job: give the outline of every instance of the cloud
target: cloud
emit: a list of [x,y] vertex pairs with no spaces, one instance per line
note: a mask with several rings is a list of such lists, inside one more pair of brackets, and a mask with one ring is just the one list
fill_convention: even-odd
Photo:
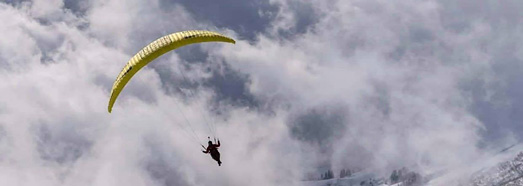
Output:
[[[366,168],[384,174],[403,166],[408,166],[424,174],[431,174],[440,170],[460,169],[476,162],[472,160],[490,155],[500,147],[520,140],[521,74],[522,46],[520,8],[523,4],[516,1],[505,2],[429,1],[301,1],[285,0],[254,2],[248,1],[228,1],[216,6],[228,9],[224,11],[200,1],[86,1],[82,3],[58,1],[21,1],[0,3],[0,16],[2,20],[0,47],[0,143],[0,181],[14,185],[210,185],[300,185],[300,180],[325,168],[340,169],[350,167]],[[185,47],[162,56],[134,77],[118,100],[112,114],[106,114],[108,95],[115,76],[131,56],[149,42],[165,34],[188,29],[204,29],[215,30],[236,38],[237,45],[207,44]],[[221,149],[224,165],[218,168],[209,157],[199,152],[199,146],[212,131],[213,126],[224,145]]]
[[[469,99],[471,79],[480,78],[490,83],[499,82],[497,73],[492,73],[489,65],[499,63],[487,59],[495,54],[481,48],[487,43],[497,41],[483,37],[499,34],[490,30],[490,23],[471,18],[469,30],[456,32],[454,27],[458,24],[446,19],[445,7],[454,5],[427,1],[422,3],[361,1],[345,2],[334,1],[318,14],[324,16],[306,33],[299,34],[288,40],[280,40],[261,36],[259,42],[254,45],[239,42],[240,49],[224,48],[225,58],[236,69],[248,74],[251,79],[250,91],[264,102],[275,102],[285,107],[290,107],[290,112],[320,108],[326,103],[347,105],[346,136],[332,143],[343,148],[341,152],[335,152],[334,164],[348,162],[346,154],[349,149],[363,149],[373,156],[362,165],[354,161],[347,163],[382,168],[404,164],[415,164],[420,167],[445,167],[468,162],[469,158],[477,156],[489,150],[481,150],[480,143],[487,143],[489,147],[503,146],[511,138],[498,141],[506,132],[496,138],[489,137],[493,123],[487,122],[474,112],[476,102]],[[509,121],[500,128],[514,128]],[[504,91],[493,87],[483,87],[493,91]],[[493,45],[494,51],[504,47]],[[518,22],[507,17],[507,22]],[[329,126],[318,121],[318,126]],[[512,29],[499,31],[512,33]],[[518,38],[513,33],[510,38]],[[500,8],[493,12],[502,12]],[[363,155],[352,155],[359,158]]]

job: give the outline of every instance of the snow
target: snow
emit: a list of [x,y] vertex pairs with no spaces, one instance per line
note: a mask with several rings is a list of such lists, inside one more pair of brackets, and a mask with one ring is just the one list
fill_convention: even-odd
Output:
[[[381,180],[376,179],[376,175],[372,173],[368,172],[358,172],[351,175],[353,176],[342,178],[336,178],[324,180],[305,181],[303,185],[306,186],[392,186],[379,182],[384,182]],[[395,184],[394,186],[400,186],[396,184]]]

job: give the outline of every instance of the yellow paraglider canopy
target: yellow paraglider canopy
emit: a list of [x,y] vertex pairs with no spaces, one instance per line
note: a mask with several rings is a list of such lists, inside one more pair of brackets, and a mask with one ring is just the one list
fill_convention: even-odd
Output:
[[226,42],[235,44],[235,40],[215,32],[198,30],[193,30],[191,31],[184,31],[171,34],[160,38],[149,44],[132,57],[116,78],[111,91],[111,95],[108,106],[108,112],[111,113],[114,104],[118,96],[128,82],[139,70],[152,61],[167,52],[186,45],[205,42]]

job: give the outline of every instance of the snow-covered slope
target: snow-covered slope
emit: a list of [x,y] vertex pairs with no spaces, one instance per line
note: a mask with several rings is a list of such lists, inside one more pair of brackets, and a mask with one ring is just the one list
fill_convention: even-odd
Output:
[[302,184],[305,186],[407,186],[422,185],[421,177],[416,177],[418,180],[413,179],[413,177],[408,175],[414,175],[413,172],[408,172],[405,168],[404,170],[405,176],[403,176],[399,179],[397,183],[393,183],[388,179],[383,178],[376,175],[371,172],[361,171],[362,172],[357,172],[348,177],[342,178],[336,178],[324,180],[306,181]]
[[384,185],[381,180],[376,179],[374,174],[365,172],[357,172],[359,173],[354,173],[352,176],[343,178],[336,178],[324,180],[306,181],[305,181],[303,185],[306,186],[343,186],[370,185],[376,186],[380,185]]
[[[504,152],[495,157],[477,161],[483,163],[478,169],[478,167],[470,169],[475,171],[470,178],[464,177],[465,183],[461,182],[452,182],[461,186],[523,186],[523,152],[516,153],[521,150],[523,146],[519,145],[511,149],[512,152]],[[431,175],[433,176],[416,177],[415,181],[408,177],[403,177],[396,183],[392,184],[390,178],[381,178],[371,172],[360,171],[353,174],[349,177],[341,178],[336,178],[324,180],[304,181],[303,186],[405,186],[428,185],[448,185],[449,182],[441,181],[453,177],[454,171],[447,171],[444,173]]]
[[473,175],[471,181],[471,185],[476,186],[523,186],[523,152],[520,152],[514,159],[500,163],[493,167],[482,170]]

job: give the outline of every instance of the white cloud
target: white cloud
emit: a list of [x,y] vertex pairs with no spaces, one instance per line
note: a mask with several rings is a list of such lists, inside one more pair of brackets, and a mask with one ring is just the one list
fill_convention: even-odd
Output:
[[[85,15],[73,14],[65,9],[63,1],[38,1],[16,5],[0,4],[1,27],[0,56],[0,153],[0,182],[18,185],[207,185],[299,185],[304,176],[326,166],[336,169],[347,167],[365,167],[386,174],[392,169],[408,166],[427,174],[444,169],[465,167],[475,160],[489,154],[492,149],[477,147],[484,139],[481,134],[490,128],[470,110],[477,101],[462,88],[475,80],[486,82],[480,89],[485,91],[485,100],[495,102],[502,108],[514,105],[501,92],[511,84],[495,73],[497,51],[504,49],[504,42],[496,43],[497,38],[514,39],[513,51],[516,61],[521,61],[521,38],[511,38],[521,29],[506,27],[510,36],[500,37],[491,22],[473,19],[462,25],[446,18],[447,6],[463,6],[429,1],[310,1],[306,2],[286,1],[271,1],[272,5],[279,7],[265,32],[259,33],[255,41],[238,40],[236,45],[203,44],[199,49],[210,54],[204,64],[190,64],[189,80],[200,83],[211,77],[207,68],[220,67],[222,60],[236,72],[248,76],[247,92],[270,110],[250,109],[219,102],[220,116],[211,110],[214,91],[208,88],[197,88],[196,96],[188,100],[166,93],[162,84],[164,80],[155,69],[160,68],[182,68],[186,61],[173,52],[159,59],[164,65],[141,69],[117,101],[112,115],[106,112],[109,90],[116,75],[133,53],[150,41],[170,32],[192,29],[213,29],[238,38],[243,37],[228,28],[216,28],[213,23],[194,18],[179,4],[166,9],[162,1],[94,1],[87,2]],[[202,143],[207,133],[205,117],[215,120],[223,145],[221,149],[224,165],[218,168],[208,156],[200,153],[191,129],[186,126],[189,120]],[[314,18],[303,24],[304,11],[310,11]],[[504,144],[516,140],[511,136],[499,144]]]

